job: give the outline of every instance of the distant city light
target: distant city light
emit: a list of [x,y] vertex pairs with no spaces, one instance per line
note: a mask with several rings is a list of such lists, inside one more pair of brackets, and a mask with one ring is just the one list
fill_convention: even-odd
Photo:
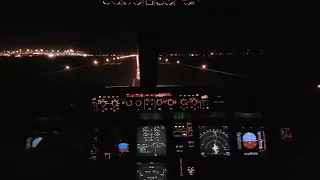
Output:
[[207,68],[206,65],[202,65],[202,68],[205,69]]
[[71,69],[70,68],[68,65],[64,68],[67,70]]
[[93,63],[96,65],[98,65],[98,61],[95,60]]
[[178,64],[181,62],[178,60],[177,63]]
[[320,89],[320,84],[318,84],[317,87],[318,88]]
[[168,59],[166,59],[166,62],[168,62]]
[[112,59],[115,60],[115,58]]
[[119,57],[116,58],[119,59]]
[[161,60],[161,57],[159,57],[159,60]]
[[107,62],[109,62],[109,59],[106,59]]

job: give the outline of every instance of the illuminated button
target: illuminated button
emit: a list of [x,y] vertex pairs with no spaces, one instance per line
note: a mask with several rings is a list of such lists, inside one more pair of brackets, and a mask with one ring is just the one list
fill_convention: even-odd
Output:
[[154,0],[145,0],[145,5],[148,6],[153,6],[154,4]]
[[109,160],[110,158],[111,160],[111,153],[104,153],[105,159]]

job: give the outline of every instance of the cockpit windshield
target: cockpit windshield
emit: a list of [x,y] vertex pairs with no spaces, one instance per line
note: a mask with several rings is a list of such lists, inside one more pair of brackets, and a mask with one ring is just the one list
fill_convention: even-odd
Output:
[[[57,5],[52,7],[61,9],[61,14],[55,14],[56,18],[50,13],[45,11],[42,17],[50,20],[38,20],[33,12],[27,13],[28,17],[19,19],[17,25],[13,26],[4,24],[0,37],[1,81],[6,83],[10,90],[13,84],[19,86],[23,83],[25,87],[43,87],[54,92],[74,92],[88,88],[92,85],[112,87],[117,86],[140,86],[141,71],[140,66],[141,61],[158,61],[157,68],[151,70],[157,72],[156,82],[158,86],[168,85],[227,87],[241,87],[254,88],[262,84],[275,85],[284,84],[289,85],[308,82],[311,86],[318,84],[311,77],[311,71],[301,71],[301,67],[314,69],[314,66],[300,63],[298,56],[305,52],[303,39],[306,34],[282,24],[283,18],[270,18],[268,21],[260,16],[256,18],[243,16],[231,17],[216,15],[218,7],[208,6],[209,10],[198,7],[190,1],[182,1],[189,6],[165,8],[157,4],[152,7],[142,7],[111,6],[106,8],[110,1],[98,1],[87,5],[83,3],[77,4],[77,8],[71,8],[76,4],[70,3],[61,7]],[[157,49],[157,59],[139,59],[140,47],[139,38],[149,31],[154,31],[154,45]],[[15,7],[25,13],[23,5]],[[31,23],[34,21],[41,21],[42,23]],[[36,10],[36,6],[28,5]],[[68,22],[61,21],[64,17]],[[40,3],[39,9],[43,9]]]

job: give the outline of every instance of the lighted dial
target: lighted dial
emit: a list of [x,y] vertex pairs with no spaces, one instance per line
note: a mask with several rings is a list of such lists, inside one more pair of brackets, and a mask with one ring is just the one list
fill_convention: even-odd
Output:
[[112,2],[112,0],[101,0],[101,2],[105,5],[110,5]]
[[133,0],[133,4],[136,5],[142,5],[143,1],[144,0]]
[[181,105],[186,106],[188,103],[187,99],[181,99],[180,102]]
[[126,100],[126,105],[128,106],[132,106],[133,103],[132,100],[128,100],[127,102]]
[[168,99],[168,105],[171,106],[174,104],[174,100],[170,99]]
[[198,2],[198,0],[185,0],[183,1],[184,5],[190,5],[188,6],[192,5],[195,5],[196,2]]
[[165,4],[165,1],[167,0],[156,0],[156,4],[160,6]]
[[218,127],[218,128],[206,126],[201,126],[199,127],[200,135],[200,152],[203,157],[208,156],[220,155],[229,156],[230,154],[229,137],[227,131],[227,127]]
[[142,105],[142,101],[140,100],[138,100],[135,102],[136,106],[141,106]]
[[119,5],[121,1],[119,0],[113,0],[113,4],[115,5]]
[[123,0],[124,4],[126,5],[130,5],[132,1],[130,0]]
[[176,0],[165,0],[165,4],[168,5],[174,5],[175,1]]
[[105,102],[100,102],[102,103],[99,105],[104,106],[107,104]]
[[111,101],[111,103],[114,107],[118,107],[119,105],[119,104],[118,100],[115,99]]
[[194,106],[198,104],[198,100],[194,98],[194,99],[191,100],[191,102]]
[[156,102],[157,105],[160,106],[161,106],[163,102],[162,99],[158,99]]
[[257,138],[255,134],[251,132],[248,132],[244,134],[242,138],[243,138],[243,145],[248,149],[253,149],[258,145],[257,140]]

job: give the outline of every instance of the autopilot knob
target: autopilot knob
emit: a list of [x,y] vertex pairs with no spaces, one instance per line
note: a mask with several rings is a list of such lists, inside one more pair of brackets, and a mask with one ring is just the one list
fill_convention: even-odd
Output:
[[186,101],[188,100],[184,98],[180,100],[180,104],[184,106],[186,106],[188,102]]
[[168,99],[167,104],[168,102],[168,106],[173,106],[174,104],[174,100],[172,99]]
[[161,106],[163,103],[162,99],[157,99],[156,104],[157,106]]
[[198,100],[196,99],[194,99],[190,102],[194,105],[197,105],[198,104]]
[[111,101],[112,106],[116,107],[120,105],[119,104],[118,100],[115,99]]
[[132,100],[128,100],[127,102],[126,100],[126,105],[128,106],[132,106],[133,103]]

